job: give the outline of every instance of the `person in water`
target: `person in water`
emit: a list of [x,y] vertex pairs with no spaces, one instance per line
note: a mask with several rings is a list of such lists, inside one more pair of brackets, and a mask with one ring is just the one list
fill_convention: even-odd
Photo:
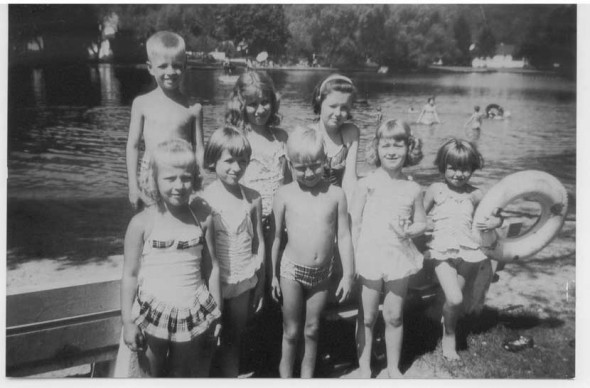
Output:
[[441,122],[437,113],[435,102],[435,97],[429,97],[425,105],[424,105],[416,122],[420,124],[429,125],[437,124]]

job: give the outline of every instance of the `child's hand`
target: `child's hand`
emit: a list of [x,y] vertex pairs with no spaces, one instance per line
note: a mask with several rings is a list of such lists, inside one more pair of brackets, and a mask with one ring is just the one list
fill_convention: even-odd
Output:
[[271,293],[273,300],[277,301],[278,303],[281,297],[282,297],[279,280],[276,276],[273,276],[271,283]]
[[501,226],[503,222],[503,218],[492,215],[491,215],[487,217],[482,221],[478,221],[475,225],[477,230],[492,230],[497,228]]
[[253,308],[255,313],[256,313],[260,312],[262,308],[264,303],[263,288],[264,287],[258,286],[255,289],[254,293],[253,302]]
[[138,209],[140,201],[140,195],[138,190],[136,189],[130,189],[129,192],[129,201],[133,209],[136,210]]
[[219,321],[215,324],[213,332],[213,340],[216,344],[218,346],[220,345],[220,341],[221,341],[220,337],[222,329],[222,325],[220,321]]
[[411,225],[411,221],[409,219],[405,218],[399,217],[397,223],[394,222],[390,224],[392,228],[396,233],[397,235],[403,239],[406,239],[411,237],[408,231]]
[[145,338],[142,332],[138,326],[133,323],[126,323],[123,327],[124,333],[123,338],[125,343],[132,352],[144,351],[145,342]]
[[352,277],[344,276],[340,282],[336,291],[336,297],[338,298],[338,302],[341,303],[348,299],[352,290],[353,281]]

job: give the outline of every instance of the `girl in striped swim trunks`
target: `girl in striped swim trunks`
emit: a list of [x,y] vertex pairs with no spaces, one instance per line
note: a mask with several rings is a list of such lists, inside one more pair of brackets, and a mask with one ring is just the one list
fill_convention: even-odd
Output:
[[239,359],[242,333],[246,325],[249,313],[253,310],[258,311],[262,308],[262,296],[264,288],[264,269],[263,265],[265,252],[261,218],[262,210],[262,201],[259,193],[244,186],[239,183],[248,165],[252,151],[247,138],[235,127],[227,126],[214,132],[211,136],[205,150],[205,166],[217,174],[217,179],[205,189],[203,196],[212,208],[215,237],[215,251],[219,260],[221,272],[221,291],[224,304],[222,319],[224,328],[221,335],[220,364],[222,374],[226,377],[237,377],[239,370]]
[[121,289],[121,300],[124,342],[133,352],[139,352],[139,359],[148,361],[150,375],[154,377],[207,377],[216,338],[220,330],[219,320],[221,303],[219,269],[214,251],[209,254],[211,271],[207,288],[201,269],[204,259],[202,252],[207,240],[207,246],[212,247],[211,214],[201,200],[190,203],[191,193],[200,186],[199,171],[191,144],[179,138],[162,143],[154,149],[149,166],[150,178],[143,189],[153,198],[156,205],[148,207],[133,217],[125,235],[124,265]]

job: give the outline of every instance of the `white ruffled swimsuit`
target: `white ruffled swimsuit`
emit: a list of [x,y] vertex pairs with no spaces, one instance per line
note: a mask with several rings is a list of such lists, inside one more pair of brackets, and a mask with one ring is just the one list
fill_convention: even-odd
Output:
[[432,234],[433,238],[429,245],[431,258],[439,260],[445,260],[451,258],[461,258],[468,262],[477,262],[487,259],[486,255],[480,250],[480,246],[474,238],[472,231],[473,214],[475,209],[471,193],[457,193],[450,190],[444,185],[441,185],[439,190],[434,194],[434,206],[431,212],[434,230]]
[[355,258],[357,273],[365,279],[390,281],[406,277],[417,272],[422,268],[423,256],[417,249],[411,239],[400,238],[391,225],[402,220],[409,220],[413,213],[413,206],[414,200],[421,190],[420,186],[416,182],[399,180],[393,181],[377,172],[374,172],[364,179],[368,188],[367,197],[362,216],[361,229]]

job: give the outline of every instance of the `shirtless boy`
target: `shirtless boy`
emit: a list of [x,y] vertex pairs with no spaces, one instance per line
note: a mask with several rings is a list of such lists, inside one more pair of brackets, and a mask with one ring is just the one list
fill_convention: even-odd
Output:
[[[133,100],[126,152],[129,192],[129,200],[134,209],[138,208],[140,202],[150,205],[154,201],[139,190],[138,175],[139,145],[143,136],[145,147],[145,151],[141,165],[141,172],[145,172],[150,152],[161,142],[174,138],[180,138],[189,142],[193,145],[198,163],[202,168],[204,154],[201,105],[184,95],[180,89],[186,64],[185,44],[183,38],[173,32],[161,31],[151,36],[146,43],[146,47],[148,59],[147,66],[150,73],[155,79],[157,86],[153,91],[138,97]],[[149,179],[141,174],[139,179]]]
[[[298,128],[288,137],[287,152],[294,182],[280,188],[275,195],[273,206],[275,221],[277,226],[272,246],[272,295],[277,302],[282,296],[283,326],[282,353],[279,369],[280,377],[292,377],[297,343],[303,333],[304,340],[304,353],[301,366],[301,378],[313,377],[317,351],[320,315],[328,300],[332,261],[339,256],[342,261],[343,277],[335,293],[341,302],[348,298],[352,287],[354,272],[353,253],[344,190],[323,180],[323,168],[326,157],[321,134],[313,129]],[[288,241],[281,259],[279,257],[283,225],[287,228]],[[340,256],[334,253],[336,242]]]

